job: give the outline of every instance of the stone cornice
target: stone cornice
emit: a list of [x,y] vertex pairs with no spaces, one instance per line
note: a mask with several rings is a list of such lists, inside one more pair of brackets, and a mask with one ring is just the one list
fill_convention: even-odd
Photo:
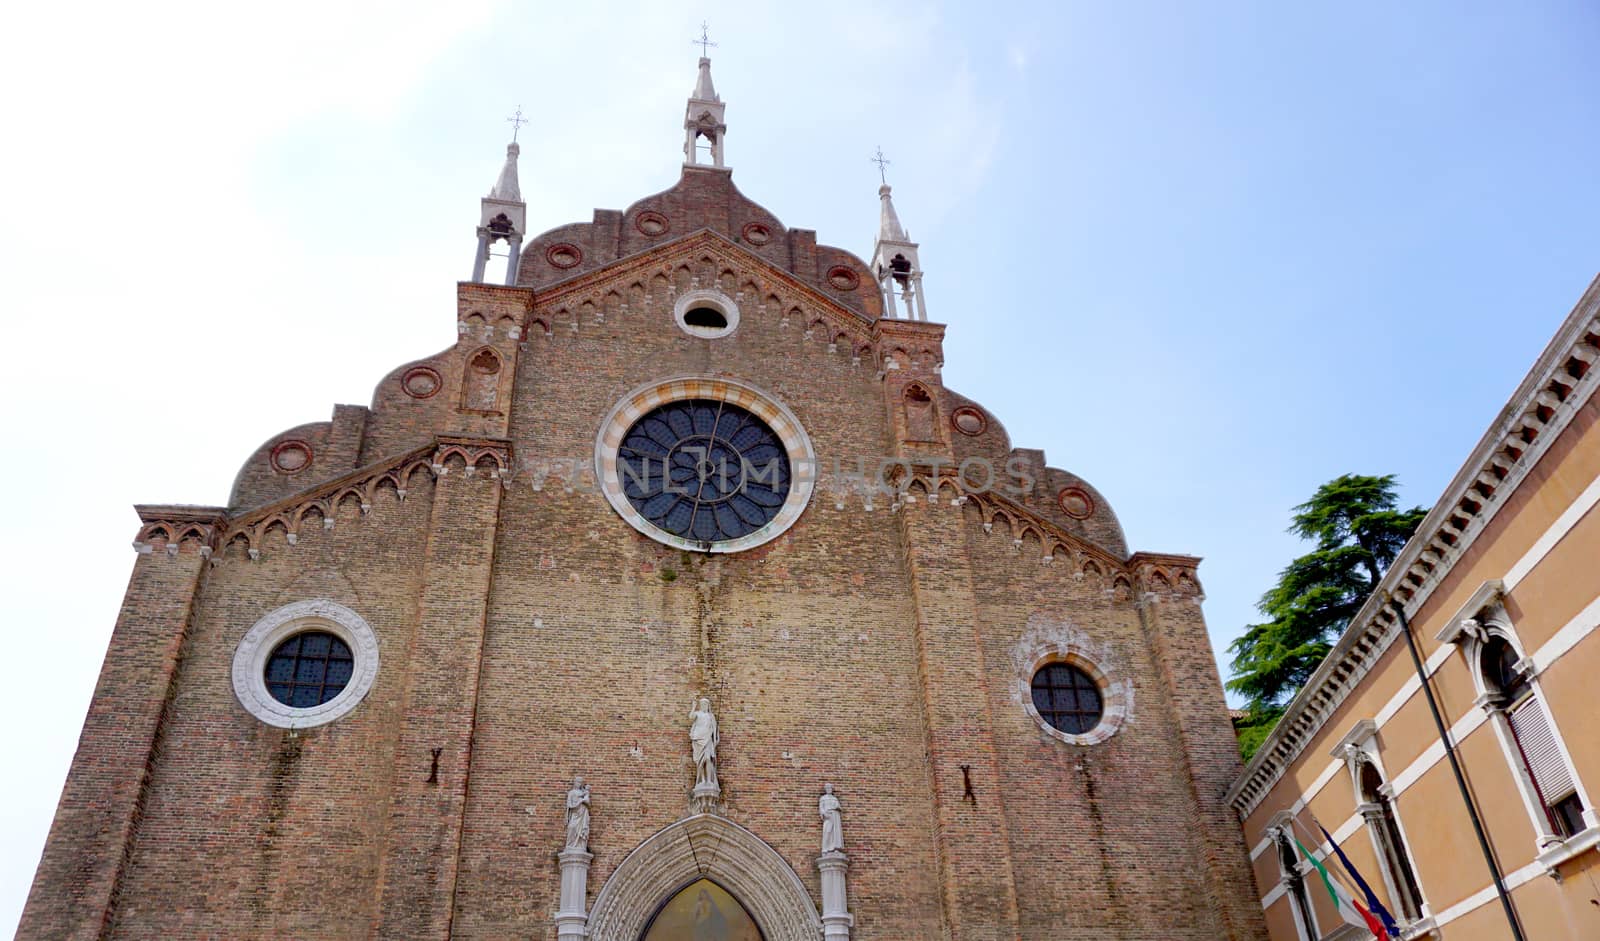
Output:
[[440,435],[431,443],[368,465],[227,521],[220,542],[224,545],[238,544],[252,559],[258,559],[265,533],[277,526],[282,529],[289,544],[296,544],[304,521],[313,515],[320,519],[324,529],[332,529],[339,505],[353,499],[364,515],[372,510],[378,494],[388,488],[399,502],[407,498],[408,484],[418,472],[437,477],[447,474],[453,461],[459,460],[467,478],[481,473],[489,479],[503,478],[511,471],[511,442],[500,438]]
[[836,325],[864,344],[874,341],[873,322],[843,306],[803,280],[709,228],[703,228],[561,281],[536,290],[533,310],[523,332],[530,330],[541,309],[583,292],[626,276],[656,270],[664,259],[709,250],[722,256],[723,260],[756,268],[766,280],[781,285],[783,290],[799,294],[824,313]]
[[489,477],[498,477],[511,471],[511,441],[500,438],[453,436],[438,436],[430,468],[437,475],[445,474],[450,458],[458,457],[463,461],[467,476],[473,476],[487,461],[494,465],[486,469]]
[[1409,616],[1418,612],[1483,531],[1600,384],[1600,370],[1591,368],[1600,356],[1600,280],[1594,280],[1406,546],[1321,665],[1289,705],[1283,717],[1226,795],[1241,818],[1254,811],[1284,772],[1399,635],[1398,619],[1383,600],[1391,597],[1403,604]]
[[221,507],[186,505],[159,505],[141,504],[134,507],[141,521],[141,526],[133,544],[135,550],[142,554],[152,552],[156,541],[164,543],[168,554],[176,554],[184,543],[196,543],[202,555],[209,556],[214,550],[226,521],[226,509]]
[[1111,591],[1124,586],[1131,598],[1136,589],[1141,595],[1171,593],[1199,598],[1201,590],[1195,571],[1201,560],[1191,555],[1141,552],[1122,559],[1010,498],[993,491],[976,492],[963,489],[954,466],[912,463],[908,487],[912,481],[920,483],[927,500],[938,502],[948,494],[952,506],[958,506],[970,500],[979,508],[984,533],[993,533],[997,522],[1003,523],[1014,547],[1020,549],[1029,533],[1039,540],[1042,548],[1041,564],[1053,565],[1059,562],[1076,576],[1102,577]]
[[946,326],[941,323],[890,318],[882,318],[872,324],[873,341],[879,344],[882,360],[881,365],[884,371],[902,368],[894,356],[895,351],[904,352],[908,358],[915,360],[926,357],[930,365],[936,368],[943,366],[942,347]]

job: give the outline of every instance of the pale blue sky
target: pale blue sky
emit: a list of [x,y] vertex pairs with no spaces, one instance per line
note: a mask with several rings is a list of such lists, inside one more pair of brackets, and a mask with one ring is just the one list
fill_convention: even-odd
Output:
[[222,502],[240,460],[280,428],[326,418],[334,402],[364,403],[387,369],[452,342],[454,281],[468,274],[478,200],[496,174],[512,108],[526,108],[522,178],[532,228],[552,227],[667,187],[677,178],[683,102],[693,82],[696,25],[711,20],[717,86],[728,106],[728,154],[738,185],[789,224],[866,255],[877,217],[874,145],[885,147],[901,217],[923,247],[930,316],[948,323],[946,383],[994,410],[1015,441],[1094,482],[1121,515],[1132,548],[1200,554],[1213,639],[1220,648],[1254,616],[1253,603],[1299,546],[1283,532],[1289,508],[1337,473],[1398,473],[1408,502],[1432,502],[1599,267],[1599,12],[1593,3],[1226,4],[1086,3],[928,6],[881,2],[580,4],[302,3],[233,10],[211,4],[80,4],[17,10],[0,44],[11,144],[0,179],[0,285],[13,395],[4,407],[14,446],[0,477],[14,500],[2,554],[14,675],[0,697],[12,721],[0,823],[0,933],[16,922],[132,561],[133,502]]

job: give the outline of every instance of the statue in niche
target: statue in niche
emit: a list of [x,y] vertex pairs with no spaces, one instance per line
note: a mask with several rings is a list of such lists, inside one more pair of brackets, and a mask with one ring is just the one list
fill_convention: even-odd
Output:
[[717,721],[712,712],[709,698],[701,698],[690,713],[691,725],[689,733],[696,771],[695,790],[719,788],[716,767],[716,753],[719,742]]
[[822,820],[822,844],[821,849],[823,853],[843,851],[841,812],[841,803],[834,793],[833,785],[827,782],[824,786],[824,792],[819,799],[819,814]]
[[586,785],[582,776],[575,776],[572,788],[567,792],[566,799],[567,820],[565,849],[586,851],[590,827],[590,787]]

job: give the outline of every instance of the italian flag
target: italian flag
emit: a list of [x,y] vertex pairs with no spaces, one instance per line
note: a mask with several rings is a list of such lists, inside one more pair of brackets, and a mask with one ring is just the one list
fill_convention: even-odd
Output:
[[1377,941],[1386,941],[1387,935],[1383,924],[1377,916],[1354,900],[1350,893],[1334,882],[1325,866],[1299,841],[1297,837],[1293,837],[1295,845],[1310,864],[1317,870],[1337,912],[1345,922],[1354,926],[1367,929]]

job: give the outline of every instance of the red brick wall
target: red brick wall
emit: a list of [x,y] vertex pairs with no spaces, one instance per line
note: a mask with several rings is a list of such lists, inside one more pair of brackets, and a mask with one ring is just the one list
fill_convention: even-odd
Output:
[[[403,391],[404,366],[381,381],[363,427],[342,411],[322,441],[340,468],[318,467],[294,487],[328,487],[353,461],[371,467],[449,434],[510,441],[511,475],[467,474],[459,458],[440,482],[415,473],[402,501],[388,487],[363,514],[359,497],[342,500],[333,530],[310,520],[293,545],[263,524],[205,565],[159,554],[140,561],[95,709],[142,715],[139,736],[109,737],[91,718],[20,937],[96,936],[103,915],[117,937],[554,937],[563,793],[576,773],[594,787],[590,900],[635,845],[686,814],[693,776],[686,730],[691,699],[708,692],[721,722],[720,772],[728,816],[773,845],[818,900],[816,794],[831,781],[843,801],[854,938],[1259,938],[1237,827],[1218,828],[1216,789],[1238,766],[1216,731],[1228,725],[1193,597],[1175,619],[1141,621],[1138,593],[1115,594],[1121,531],[1103,500],[1087,522],[1053,511],[1054,487],[1077,481],[1030,454],[1043,483],[1011,507],[1035,529],[1018,550],[1006,523],[985,534],[977,503],[891,506],[821,487],[789,533],[750,552],[710,557],[668,549],[629,528],[591,485],[595,432],[615,401],[645,382],[684,375],[725,376],[759,387],[791,408],[824,462],[892,454],[1011,455],[1003,429],[903,447],[898,389],[912,375],[931,387],[942,423],[958,403],[938,385],[939,327],[887,325],[893,344],[876,343],[872,322],[838,306],[792,258],[830,256],[803,231],[782,230],[758,260],[719,236],[702,235],[539,290],[462,285],[459,344],[428,359],[444,386],[426,399]],[[382,667],[369,698],[344,719],[294,735],[259,724],[233,700],[229,664],[239,637],[268,610],[308,597],[329,597],[365,616],[380,636]],[[1080,748],[1046,738],[1013,697],[1018,643],[1040,621],[1070,625],[1103,646],[1137,691],[1133,717],[1107,744]],[[743,312],[738,331],[717,341],[689,337],[672,323],[670,294],[696,282],[735,294]],[[666,198],[643,201],[717,229],[754,211],[716,174]],[[459,394],[466,359],[487,345],[503,358],[503,410],[463,413]],[[124,830],[84,822],[79,806],[103,791],[135,791],[147,753],[152,771],[140,806],[121,796]],[[259,507],[292,491],[256,454],[235,504]],[[163,607],[168,570],[200,578],[193,623]],[[604,214],[584,233],[635,253],[634,207],[621,221]],[[585,478],[574,488],[534,470],[554,459],[579,461]],[[1062,542],[1062,565],[1042,565],[1038,533]],[[1106,580],[1080,579],[1069,561],[1099,558]],[[885,370],[884,347],[910,342],[900,369]],[[441,749],[439,783],[426,783],[432,748]],[[530,284],[546,280],[530,251]]]

